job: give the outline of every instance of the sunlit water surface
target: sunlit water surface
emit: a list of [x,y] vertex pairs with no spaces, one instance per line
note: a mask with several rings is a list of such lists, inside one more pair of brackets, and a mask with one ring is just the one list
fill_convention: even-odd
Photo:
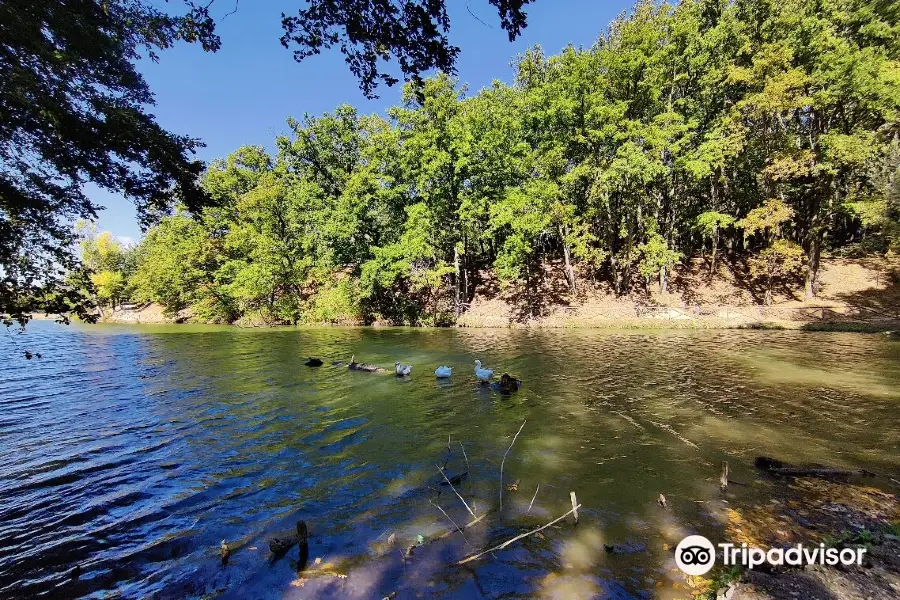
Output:
[[[0,597],[77,597],[380,598],[397,591],[397,598],[672,597],[684,595],[671,553],[663,549],[691,531],[721,540],[723,528],[715,513],[719,464],[728,459],[734,480],[752,483],[728,489],[733,503],[761,494],[751,462],[756,455],[889,472],[897,469],[900,344],[877,335],[757,331],[660,332],[370,329],[240,330],[235,328],[70,326],[35,321],[22,336],[4,332],[0,342]],[[458,524],[472,520],[462,503],[440,481],[437,467],[447,460],[448,435],[453,451],[446,468],[451,474],[466,470],[459,443],[464,444],[471,474],[458,488],[476,514],[493,511],[474,528],[420,548],[410,560],[401,558],[407,546],[453,527],[438,505]],[[269,536],[293,528],[298,518],[310,524],[310,561],[349,577],[296,575],[297,548],[273,564],[267,558]],[[569,491],[582,503],[580,524],[564,523],[466,566],[454,566],[455,560],[546,522],[570,509]],[[509,398],[474,384],[473,359],[523,378],[524,388]],[[388,367],[398,360],[415,365],[409,381],[330,366],[351,356]],[[527,421],[504,465],[504,504],[498,512],[500,461],[522,422]],[[443,363],[455,367],[451,381],[436,381],[432,370]],[[235,551],[225,567],[217,556],[223,538]],[[317,369],[302,366],[307,356],[320,356],[327,364]],[[660,492],[668,497],[668,511],[656,505]],[[603,544],[616,544],[623,553],[607,554]],[[24,349],[43,356],[25,361]]]

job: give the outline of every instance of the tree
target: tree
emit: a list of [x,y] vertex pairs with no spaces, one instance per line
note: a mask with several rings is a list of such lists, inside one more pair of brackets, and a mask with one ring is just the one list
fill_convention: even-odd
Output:
[[696,222],[697,229],[699,230],[705,239],[709,239],[711,244],[711,249],[710,274],[716,273],[716,260],[720,231],[729,227],[735,223],[734,217],[726,214],[715,211],[706,211],[698,216]]
[[[308,0],[308,6],[299,10],[296,16],[282,15],[283,34],[281,41],[286,49],[295,44],[294,57],[298,62],[336,45],[340,47],[352,73],[359,78],[361,88],[366,96],[372,98],[379,81],[391,86],[399,82],[397,77],[380,69],[379,62],[388,62],[392,56],[398,63],[404,78],[418,82],[424,72],[435,70],[453,74],[460,49],[450,43],[448,37],[450,22],[444,0]],[[488,0],[498,10],[502,28],[507,32],[510,41],[514,41],[528,23],[523,7],[533,0]]]
[[108,231],[98,233],[96,225],[92,222],[80,221],[76,223],[75,232],[81,239],[79,243],[81,252],[80,259],[83,266],[89,274],[89,279],[93,284],[93,290],[87,290],[94,293],[101,305],[110,305],[114,307],[124,293],[126,285],[126,257],[127,249]]
[[660,234],[651,226],[647,241],[639,245],[636,250],[640,258],[638,264],[638,271],[643,275],[648,286],[650,281],[653,277],[659,276],[659,293],[667,293],[667,271],[671,271],[674,264],[680,261],[683,256],[680,252],[671,249]]
[[145,302],[156,302],[162,304],[170,315],[191,306],[199,317],[207,320],[231,322],[235,317],[234,301],[228,294],[223,281],[216,280],[217,273],[224,260],[221,250],[221,244],[209,236],[202,225],[184,214],[178,214],[165,218],[149,231],[138,250],[140,256],[139,265],[131,280],[135,300]]
[[[531,293],[548,264],[560,264],[571,295],[605,279],[617,294],[627,294],[633,279],[648,286],[657,278],[662,292],[676,263],[710,241],[714,272],[722,239],[746,257],[769,302],[777,282],[793,284],[798,256],[806,257],[807,283],[817,263],[816,252],[864,247],[883,251],[898,239],[898,115],[900,111],[900,24],[886,2],[864,6],[855,0],[734,0],[687,0],[674,4],[639,0],[631,13],[617,18],[590,49],[568,48],[552,57],[533,47],[518,60],[514,84],[497,83],[471,96],[449,72],[409,81],[401,103],[385,116],[363,115],[347,104],[323,115],[288,120],[292,135],[276,139],[277,155],[248,146],[211,165],[202,178],[202,188],[215,205],[164,220],[117,269],[140,297],[162,302],[171,310],[187,306],[221,321],[261,314],[270,322],[349,322],[444,323],[459,315],[491,276]],[[361,37],[346,48],[352,53],[385,32],[354,29],[385,5],[380,2],[343,2],[363,9],[362,19],[334,12],[338,0],[311,3],[308,19],[328,18],[340,44],[344,22]],[[424,0],[390,4],[399,23],[386,26],[391,36]],[[116,280],[97,281],[115,292]]]
[[90,301],[79,288],[66,281],[63,273],[78,269],[72,220],[96,218],[98,206],[85,195],[82,185],[88,181],[134,200],[143,222],[168,208],[174,194],[191,210],[208,203],[196,183],[203,164],[190,158],[198,141],[165,131],[145,109],[154,102],[151,92],[133,63],[144,54],[155,60],[155,50],[167,48],[178,41],[199,42],[206,50],[215,51],[220,45],[207,9],[189,4],[184,16],[170,16],[139,0],[65,0],[50,2],[11,0],[0,3],[0,268],[0,319],[8,325],[15,321],[24,326],[31,312],[63,313],[71,311],[89,319]]
[[765,290],[764,304],[769,305],[773,300],[773,286],[778,279],[798,275],[802,271],[804,254],[802,249],[799,245],[784,239],[779,239],[748,261],[751,275],[764,282]]

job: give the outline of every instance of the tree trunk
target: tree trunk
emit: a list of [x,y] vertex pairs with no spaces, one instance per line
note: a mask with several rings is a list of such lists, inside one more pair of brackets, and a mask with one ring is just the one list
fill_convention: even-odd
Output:
[[575,275],[571,262],[569,247],[566,240],[566,235],[561,225],[559,228],[559,232],[562,242],[566,276],[569,284],[571,294],[575,296],[577,292]]
[[716,269],[717,249],[719,236],[719,231],[718,222],[714,223],[714,228],[712,238],[711,261],[710,270],[710,274],[713,275],[717,272]]
[[455,277],[455,316],[458,321],[460,314],[460,295],[461,291],[460,280],[460,264],[458,248],[454,244],[454,255]]
[[815,298],[817,289],[818,272],[819,268],[821,251],[821,238],[822,234],[817,224],[810,232],[810,239],[805,282],[805,299],[809,300]]
[[665,294],[667,291],[667,284],[668,280],[667,275],[667,270],[666,266],[663,266],[660,271],[659,280],[659,288],[660,294]]

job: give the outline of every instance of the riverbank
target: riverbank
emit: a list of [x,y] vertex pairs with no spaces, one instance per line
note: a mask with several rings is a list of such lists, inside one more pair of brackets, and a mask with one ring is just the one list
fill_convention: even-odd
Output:
[[776,479],[753,482],[768,489],[769,502],[743,502],[733,499],[721,508],[729,542],[763,548],[785,548],[800,544],[810,547],[865,549],[862,565],[840,566],[817,565],[773,567],[764,564],[753,570],[718,566],[705,577],[689,578],[696,599],[747,600],[792,600],[799,598],[834,600],[857,600],[898,597],[900,593],[900,503],[895,493],[886,492],[861,481],[832,481],[810,478]]
[[[675,271],[666,293],[659,293],[655,285],[649,290],[635,290],[627,296],[616,296],[607,285],[584,282],[575,296],[568,294],[567,282],[557,265],[549,264],[532,285],[501,288],[488,272],[483,275],[484,282],[456,321],[454,326],[472,328],[681,328],[734,329],[748,328],[878,332],[900,329],[900,259],[876,257],[861,259],[823,259],[817,298],[805,302],[798,286],[783,286],[775,291],[772,305],[762,304],[763,291],[753,286],[741,262],[722,262],[716,274],[709,274],[707,263],[701,259],[690,260]],[[104,310],[100,320],[113,323],[139,324],[199,322],[190,308],[169,314],[162,305],[150,303],[124,309]],[[275,325],[245,317],[234,324],[243,327],[263,327]],[[397,325],[377,320],[373,325]]]

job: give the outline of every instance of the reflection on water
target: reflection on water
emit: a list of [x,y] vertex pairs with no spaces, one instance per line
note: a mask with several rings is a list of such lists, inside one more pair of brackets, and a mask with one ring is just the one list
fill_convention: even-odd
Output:
[[[663,543],[675,544],[687,531],[722,532],[708,500],[716,499],[719,463],[729,459],[734,480],[753,482],[752,457],[762,453],[788,460],[887,471],[898,467],[899,344],[869,335],[789,332],[659,332],[353,329],[243,331],[229,328],[69,327],[34,322],[25,335],[2,337],[0,360],[0,596],[100,597],[112,591],[124,597],[380,597],[396,590],[399,597],[675,597],[679,578]],[[403,561],[401,547],[451,526],[433,504],[439,504],[457,523],[469,520],[462,504],[449,493],[436,494],[439,466],[447,456],[447,438],[464,443],[472,473],[459,489],[479,513],[496,507],[501,459],[520,423],[528,421],[503,468],[506,483],[518,482],[517,491],[505,491],[503,514],[492,513],[485,525],[423,548],[412,561]],[[288,560],[266,562],[267,536],[292,527],[299,517],[310,523],[310,558],[354,567],[351,578],[298,579]],[[454,560],[566,512],[571,489],[583,504],[581,524],[549,530],[466,567],[451,567]],[[509,398],[477,386],[470,375],[473,359],[523,378],[524,389]],[[351,356],[388,367],[396,360],[415,365],[409,381],[330,366]],[[431,372],[440,364],[455,366],[452,382],[436,381]],[[216,553],[223,538],[236,550],[224,568]],[[447,470],[457,473],[466,467],[455,451]],[[26,362],[18,349],[26,346],[44,357]],[[311,355],[327,363],[316,370],[301,365]],[[753,485],[728,491],[738,496],[758,493]],[[669,499],[669,511],[655,504],[661,491]],[[607,554],[604,543],[628,550]]]

